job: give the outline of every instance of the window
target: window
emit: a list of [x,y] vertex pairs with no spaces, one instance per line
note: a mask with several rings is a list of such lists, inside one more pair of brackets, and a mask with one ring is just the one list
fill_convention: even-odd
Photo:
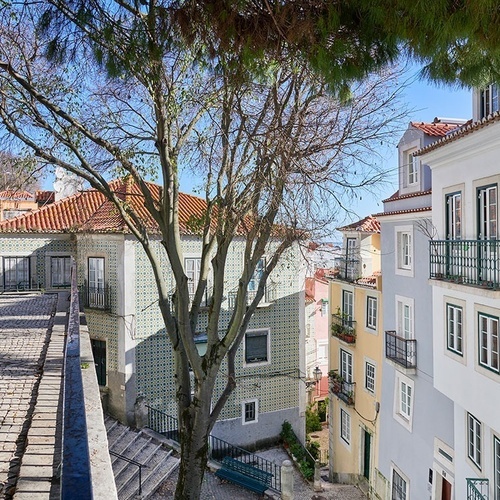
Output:
[[468,435],[467,439],[468,445],[468,456],[473,463],[481,470],[481,423],[472,415],[469,412],[467,415],[467,419]]
[[71,257],[67,256],[59,257],[52,256],[50,261],[51,273],[51,287],[66,287],[71,285]]
[[256,292],[258,288],[265,269],[266,263],[264,258],[260,258],[258,262],[254,271],[253,275],[248,284],[247,290],[252,292]]
[[258,423],[258,399],[251,399],[253,400],[242,401],[242,424],[244,425],[252,423]]
[[255,331],[248,331],[245,336],[245,362],[248,364],[269,362],[269,332],[266,330],[257,330]]
[[394,402],[394,418],[409,431],[412,432],[412,425],[414,402],[415,393],[414,392],[414,381],[400,372],[396,371]]
[[478,233],[478,238],[483,240],[497,239],[497,186],[495,185],[478,188],[478,220],[479,224]]
[[481,91],[480,96],[480,111],[481,115],[480,118],[484,118],[491,114],[500,109],[499,104],[498,87],[495,83],[486,88]]
[[328,363],[328,341],[323,341],[319,340],[321,341],[317,341],[317,359],[316,364],[320,365],[324,365]]
[[494,440],[494,500],[500,500],[500,441],[495,435]]
[[353,317],[353,294],[351,291],[343,290],[342,295],[342,316],[344,321],[345,319],[346,325],[344,326],[351,326],[352,321]]
[[342,349],[340,351],[340,375],[346,383],[352,383],[352,354]]
[[375,391],[375,365],[367,361],[366,363],[365,361],[365,387],[369,392],[374,393]]
[[393,468],[392,479],[392,493],[391,500],[406,500],[408,497],[407,487],[407,483],[405,479]]
[[107,307],[106,300],[104,276],[104,271],[105,259],[101,257],[90,257],[88,260],[88,307],[103,308]]
[[97,376],[98,384],[101,386],[106,386],[106,341],[91,339],[91,344],[95,367]]
[[446,307],[447,335],[447,345],[448,349],[461,355],[463,354],[462,341],[462,308],[451,304],[447,304]]
[[411,416],[412,404],[412,386],[403,381],[400,381],[400,403],[399,412],[405,419],[409,420]]
[[494,370],[495,372],[499,372],[499,364],[498,325],[499,319],[495,317],[480,313],[479,316],[479,361],[482,366]]
[[26,289],[30,288],[30,257],[14,257],[3,257],[3,285],[5,290],[13,290]]
[[188,289],[189,295],[191,299],[193,298],[199,281],[200,276],[201,262],[201,258],[185,258],[184,260],[185,270],[188,281]]
[[374,331],[377,327],[377,298],[368,296],[367,299],[367,309],[366,324],[367,328],[374,329]]
[[326,299],[322,299],[321,302],[321,315],[322,317],[326,317],[328,314],[328,300]]
[[461,195],[460,191],[455,193],[451,193],[446,196],[446,238],[449,240],[455,240],[461,238]]
[[418,183],[418,173],[419,161],[418,157],[414,154],[416,150],[412,150],[407,153],[407,185],[412,185]]
[[342,439],[348,444],[350,444],[351,436],[351,423],[350,414],[341,408],[340,413],[340,434]]
[[413,228],[410,224],[406,226],[400,226],[395,228],[395,242],[396,256],[395,263],[396,269],[396,274],[407,276],[413,276],[413,256],[414,252],[413,245]]
[[413,311],[413,299],[403,297],[399,296],[396,296],[397,314],[397,334],[401,337],[405,339],[414,339]]

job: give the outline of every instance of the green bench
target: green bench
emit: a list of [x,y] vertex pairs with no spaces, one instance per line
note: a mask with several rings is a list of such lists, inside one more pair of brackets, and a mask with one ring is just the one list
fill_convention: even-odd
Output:
[[227,480],[253,491],[262,494],[271,486],[271,481],[273,474],[262,470],[253,466],[227,456],[223,458],[221,469],[220,467],[215,473],[219,478]]

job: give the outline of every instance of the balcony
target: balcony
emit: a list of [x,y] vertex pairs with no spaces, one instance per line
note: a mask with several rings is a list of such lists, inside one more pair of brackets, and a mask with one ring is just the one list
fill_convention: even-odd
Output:
[[83,304],[85,308],[94,309],[98,309],[108,311],[110,310],[110,290],[109,285],[107,285],[96,287],[89,287],[85,280],[82,290],[82,294]]
[[432,279],[456,283],[472,286],[479,286],[493,290],[500,290],[500,240],[436,240],[430,242],[430,278]]
[[353,282],[358,279],[361,275],[361,261],[359,258],[349,257],[337,257],[335,261],[336,278],[344,281]]
[[467,478],[467,500],[488,500],[489,483],[489,479],[479,478]]
[[[277,287],[275,283],[271,283],[266,285],[263,296],[257,307],[264,307],[276,301],[277,297]],[[230,309],[234,308],[236,301],[237,294],[237,290],[233,290],[228,293],[228,305]],[[255,298],[258,290],[247,290],[247,307],[251,304]]]
[[350,317],[341,313],[339,314],[332,314],[332,324],[331,328],[332,332],[332,336],[336,337],[345,342],[350,344],[354,344],[356,340],[356,336],[355,327],[356,322]]
[[333,372],[333,374],[329,376],[330,382],[330,388],[331,392],[348,405],[353,406],[355,401],[355,382],[346,382],[337,372]]
[[415,339],[408,339],[398,336],[395,331],[385,331],[385,341],[386,357],[396,363],[408,369],[417,368],[417,348]]

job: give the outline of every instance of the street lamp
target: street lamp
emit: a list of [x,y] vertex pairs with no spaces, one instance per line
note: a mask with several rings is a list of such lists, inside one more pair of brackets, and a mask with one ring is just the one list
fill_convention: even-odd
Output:
[[318,396],[319,394],[319,383],[322,377],[322,373],[321,369],[317,366],[313,371],[313,377],[316,383],[317,391]]

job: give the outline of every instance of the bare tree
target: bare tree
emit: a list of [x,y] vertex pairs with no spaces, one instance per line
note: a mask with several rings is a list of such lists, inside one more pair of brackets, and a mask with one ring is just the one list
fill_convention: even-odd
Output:
[[[36,28],[48,13],[36,7],[26,10],[3,11],[0,29],[0,116],[12,146],[21,144],[34,152],[38,159],[77,174],[112,201],[149,258],[157,284],[159,308],[174,352],[176,388],[182,457],[176,495],[178,499],[198,498],[206,464],[209,433],[236,384],[235,355],[266,286],[267,279],[288,249],[313,232],[327,228],[348,190],[367,188],[383,175],[375,167],[375,147],[392,133],[405,111],[392,88],[398,73],[387,71],[374,75],[352,88],[351,100],[339,100],[323,80],[291,57],[257,78],[235,79],[231,60],[221,57],[212,66],[199,59],[199,46],[185,47],[169,35],[164,12],[153,2],[144,7],[117,1],[115,11],[97,8],[90,21],[77,13],[71,3],[58,4],[72,30],[71,58],[50,63],[45,56],[52,48],[50,39],[35,37]],[[192,223],[202,242],[200,277],[194,297],[190,299],[179,225],[179,173],[186,168],[196,169],[204,180],[205,214]],[[160,266],[161,257],[148,230],[149,226],[109,185],[110,176],[129,174],[140,189],[145,206],[161,235],[161,251],[166,253],[175,280],[176,292],[173,300]],[[234,239],[243,236],[245,240],[244,265],[238,284],[231,317],[222,335],[219,328],[224,293],[227,261]],[[213,279],[212,297],[206,318],[208,342],[205,356],[198,353],[193,337],[202,314],[200,308],[211,271]],[[262,255],[268,255],[255,297],[247,307],[247,288]],[[156,174],[163,186],[158,200],[147,179]],[[224,378],[225,388],[213,401],[217,376]],[[190,367],[194,374],[194,386],[190,379]],[[87,56],[97,53],[97,60]]]

